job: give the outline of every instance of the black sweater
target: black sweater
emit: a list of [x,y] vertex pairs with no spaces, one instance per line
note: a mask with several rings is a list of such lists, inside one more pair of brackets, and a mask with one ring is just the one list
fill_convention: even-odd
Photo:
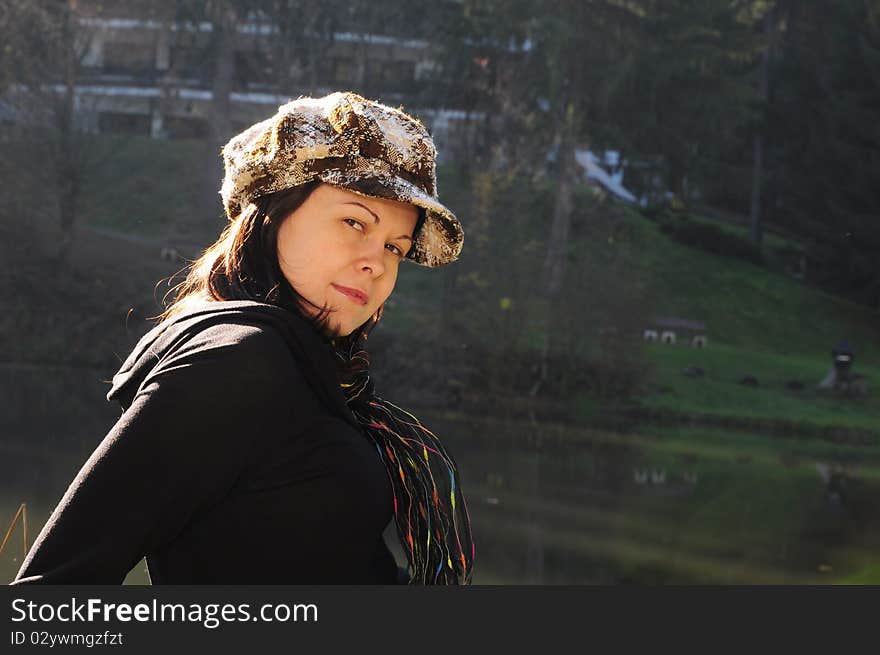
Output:
[[108,399],[119,401],[125,411],[81,469],[35,542],[13,584],[119,584],[138,561],[145,555],[152,584],[393,584],[403,580],[381,534],[392,519],[392,490],[382,461],[346,406],[329,347],[305,320],[279,308],[256,302],[206,303],[145,334],[115,377]]

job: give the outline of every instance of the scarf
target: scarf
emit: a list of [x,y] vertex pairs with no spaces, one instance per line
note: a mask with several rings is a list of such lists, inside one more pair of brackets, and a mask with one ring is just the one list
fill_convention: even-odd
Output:
[[341,386],[350,410],[374,445],[386,469],[393,490],[394,516],[398,535],[409,564],[410,584],[468,585],[471,581],[475,551],[466,504],[461,489],[455,462],[438,438],[411,414],[376,395],[370,375],[370,356],[362,346],[365,336],[346,347],[334,343],[334,353],[338,360]]

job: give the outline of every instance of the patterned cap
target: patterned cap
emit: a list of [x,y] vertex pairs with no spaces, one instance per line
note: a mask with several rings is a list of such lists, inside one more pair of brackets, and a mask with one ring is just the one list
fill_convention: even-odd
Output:
[[337,92],[321,98],[302,97],[281,106],[275,115],[252,126],[230,140],[222,150],[225,166],[225,177],[220,191],[227,216],[232,219],[253,200],[261,196],[317,180],[364,195],[409,203],[424,210],[425,221],[406,257],[422,265],[434,267],[454,261],[462,249],[463,231],[456,216],[438,201],[435,164],[436,150],[431,137],[421,122],[405,113],[349,92]]

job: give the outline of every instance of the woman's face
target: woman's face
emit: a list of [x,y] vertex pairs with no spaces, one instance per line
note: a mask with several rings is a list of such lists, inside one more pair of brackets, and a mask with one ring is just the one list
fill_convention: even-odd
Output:
[[412,246],[412,236],[418,217],[418,208],[405,203],[367,197],[323,183],[316,188],[300,206],[283,220],[278,232],[277,249],[279,264],[284,276],[299,294],[318,307],[327,305],[331,308],[330,324],[336,334],[346,336],[367,321],[387,299],[393,290],[401,261]]

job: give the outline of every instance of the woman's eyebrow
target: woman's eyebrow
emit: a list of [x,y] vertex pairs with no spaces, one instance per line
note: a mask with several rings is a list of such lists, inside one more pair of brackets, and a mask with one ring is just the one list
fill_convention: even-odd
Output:
[[[348,205],[354,205],[358,206],[362,208],[371,214],[374,217],[376,225],[380,223],[380,219],[378,215],[363,204],[359,202],[353,201],[348,201],[341,204]],[[412,236],[404,234],[395,238],[399,239],[407,239],[412,241]]]

